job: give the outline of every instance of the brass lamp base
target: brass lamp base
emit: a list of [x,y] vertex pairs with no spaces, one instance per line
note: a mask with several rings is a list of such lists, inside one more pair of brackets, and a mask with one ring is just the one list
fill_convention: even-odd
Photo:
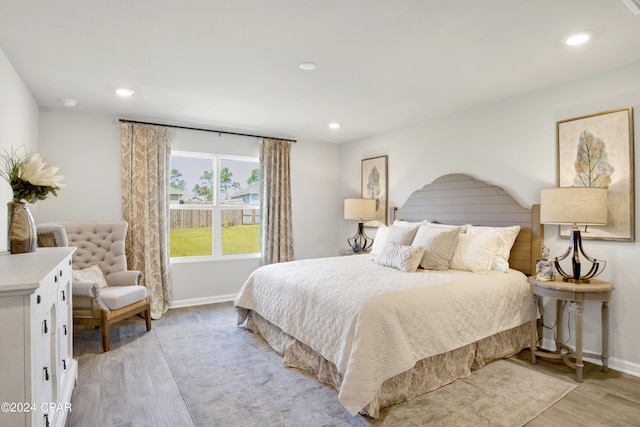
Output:
[[[581,233],[577,226],[571,228],[570,242],[570,246],[564,254],[554,259],[554,265],[557,271],[562,277],[562,281],[579,284],[590,283],[590,279],[596,276],[602,272],[606,265],[606,261],[596,259],[591,257],[584,252],[582,245]],[[565,272],[559,263],[570,255],[572,253],[572,275]],[[591,268],[586,274],[581,275],[581,270],[580,253],[590,262],[592,263]]]
[[373,239],[369,238],[364,232],[363,222],[359,222],[358,226],[358,230],[356,234],[352,237],[347,240],[350,247],[354,252],[366,251],[371,247],[373,243]]

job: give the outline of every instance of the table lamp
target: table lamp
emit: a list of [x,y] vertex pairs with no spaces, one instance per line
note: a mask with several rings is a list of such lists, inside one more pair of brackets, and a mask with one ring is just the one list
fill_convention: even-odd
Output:
[[[579,226],[585,225],[585,233],[588,225],[605,225],[607,221],[607,189],[595,187],[561,187],[542,190],[540,200],[540,223],[548,224],[571,225],[570,246],[565,253],[553,259],[556,270],[563,277],[562,281],[577,283],[588,283],[590,279],[601,273],[606,265],[606,261],[594,259],[584,252]],[[559,263],[572,254],[572,270],[570,274],[564,271]],[[581,276],[581,269],[580,254],[592,264],[590,270]]]
[[375,199],[344,199],[344,219],[359,220],[357,233],[352,237],[347,240],[349,245],[354,252],[364,251],[370,248],[374,240],[370,238],[364,233],[364,220],[375,219],[376,206]]

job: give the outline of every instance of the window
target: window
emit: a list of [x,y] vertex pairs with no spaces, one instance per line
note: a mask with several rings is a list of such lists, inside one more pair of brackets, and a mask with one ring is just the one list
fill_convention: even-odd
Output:
[[261,230],[260,226],[259,165],[257,158],[232,156],[176,151],[172,151],[171,160],[170,189],[170,258],[199,257],[224,257],[260,253]]

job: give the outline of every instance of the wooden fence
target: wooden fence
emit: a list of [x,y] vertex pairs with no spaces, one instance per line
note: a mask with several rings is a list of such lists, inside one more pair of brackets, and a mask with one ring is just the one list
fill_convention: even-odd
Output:
[[[208,209],[170,209],[170,229],[183,228],[197,228],[212,227],[213,217],[213,211]],[[260,224],[260,211],[257,209],[223,209],[221,212],[221,220],[222,226],[228,226],[247,225]]]

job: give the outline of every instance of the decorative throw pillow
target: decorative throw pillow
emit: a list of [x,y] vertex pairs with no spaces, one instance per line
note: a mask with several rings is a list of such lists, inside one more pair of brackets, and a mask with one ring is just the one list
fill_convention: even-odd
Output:
[[425,224],[420,226],[411,245],[424,247],[424,253],[420,265],[422,268],[432,270],[448,270],[450,262],[454,252],[459,232],[459,227],[450,228],[446,227],[435,226],[431,224]]
[[492,262],[492,269],[505,272],[509,270],[509,264],[508,262],[511,250],[521,228],[520,226],[497,227],[481,226],[476,226],[470,225],[467,229],[467,234],[484,233],[495,233],[498,237],[496,254],[494,256]]
[[478,233],[474,234],[459,234],[457,243],[450,265],[452,269],[464,270],[486,274],[491,268],[493,256],[496,252],[498,238],[495,233]]
[[73,281],[83,282],[94,283],[98,284],[100,288],[107,287],[107,283],[104,275],[102,271],[98,265],[96,265],[80,270],[73,270]]
[[385,247],[387,243],[396,243],[402,245],[410,245],[414,238],[418,229],[417,225],[414,227],[400,226],[392,226],[388,228],[387,236],[385,242]]
[[372,246],[370,251],[372,255],[377,255],[383,251],[386,241],[388,230],[387,226],[382,225],[377,229]]
[[384,249],[376,258],[376,262],[381,265],[394,268],[404,272],[415,272],[419,265],[423,255],[424,247],[420,247],[404,245],[391,242],[386,245]]

